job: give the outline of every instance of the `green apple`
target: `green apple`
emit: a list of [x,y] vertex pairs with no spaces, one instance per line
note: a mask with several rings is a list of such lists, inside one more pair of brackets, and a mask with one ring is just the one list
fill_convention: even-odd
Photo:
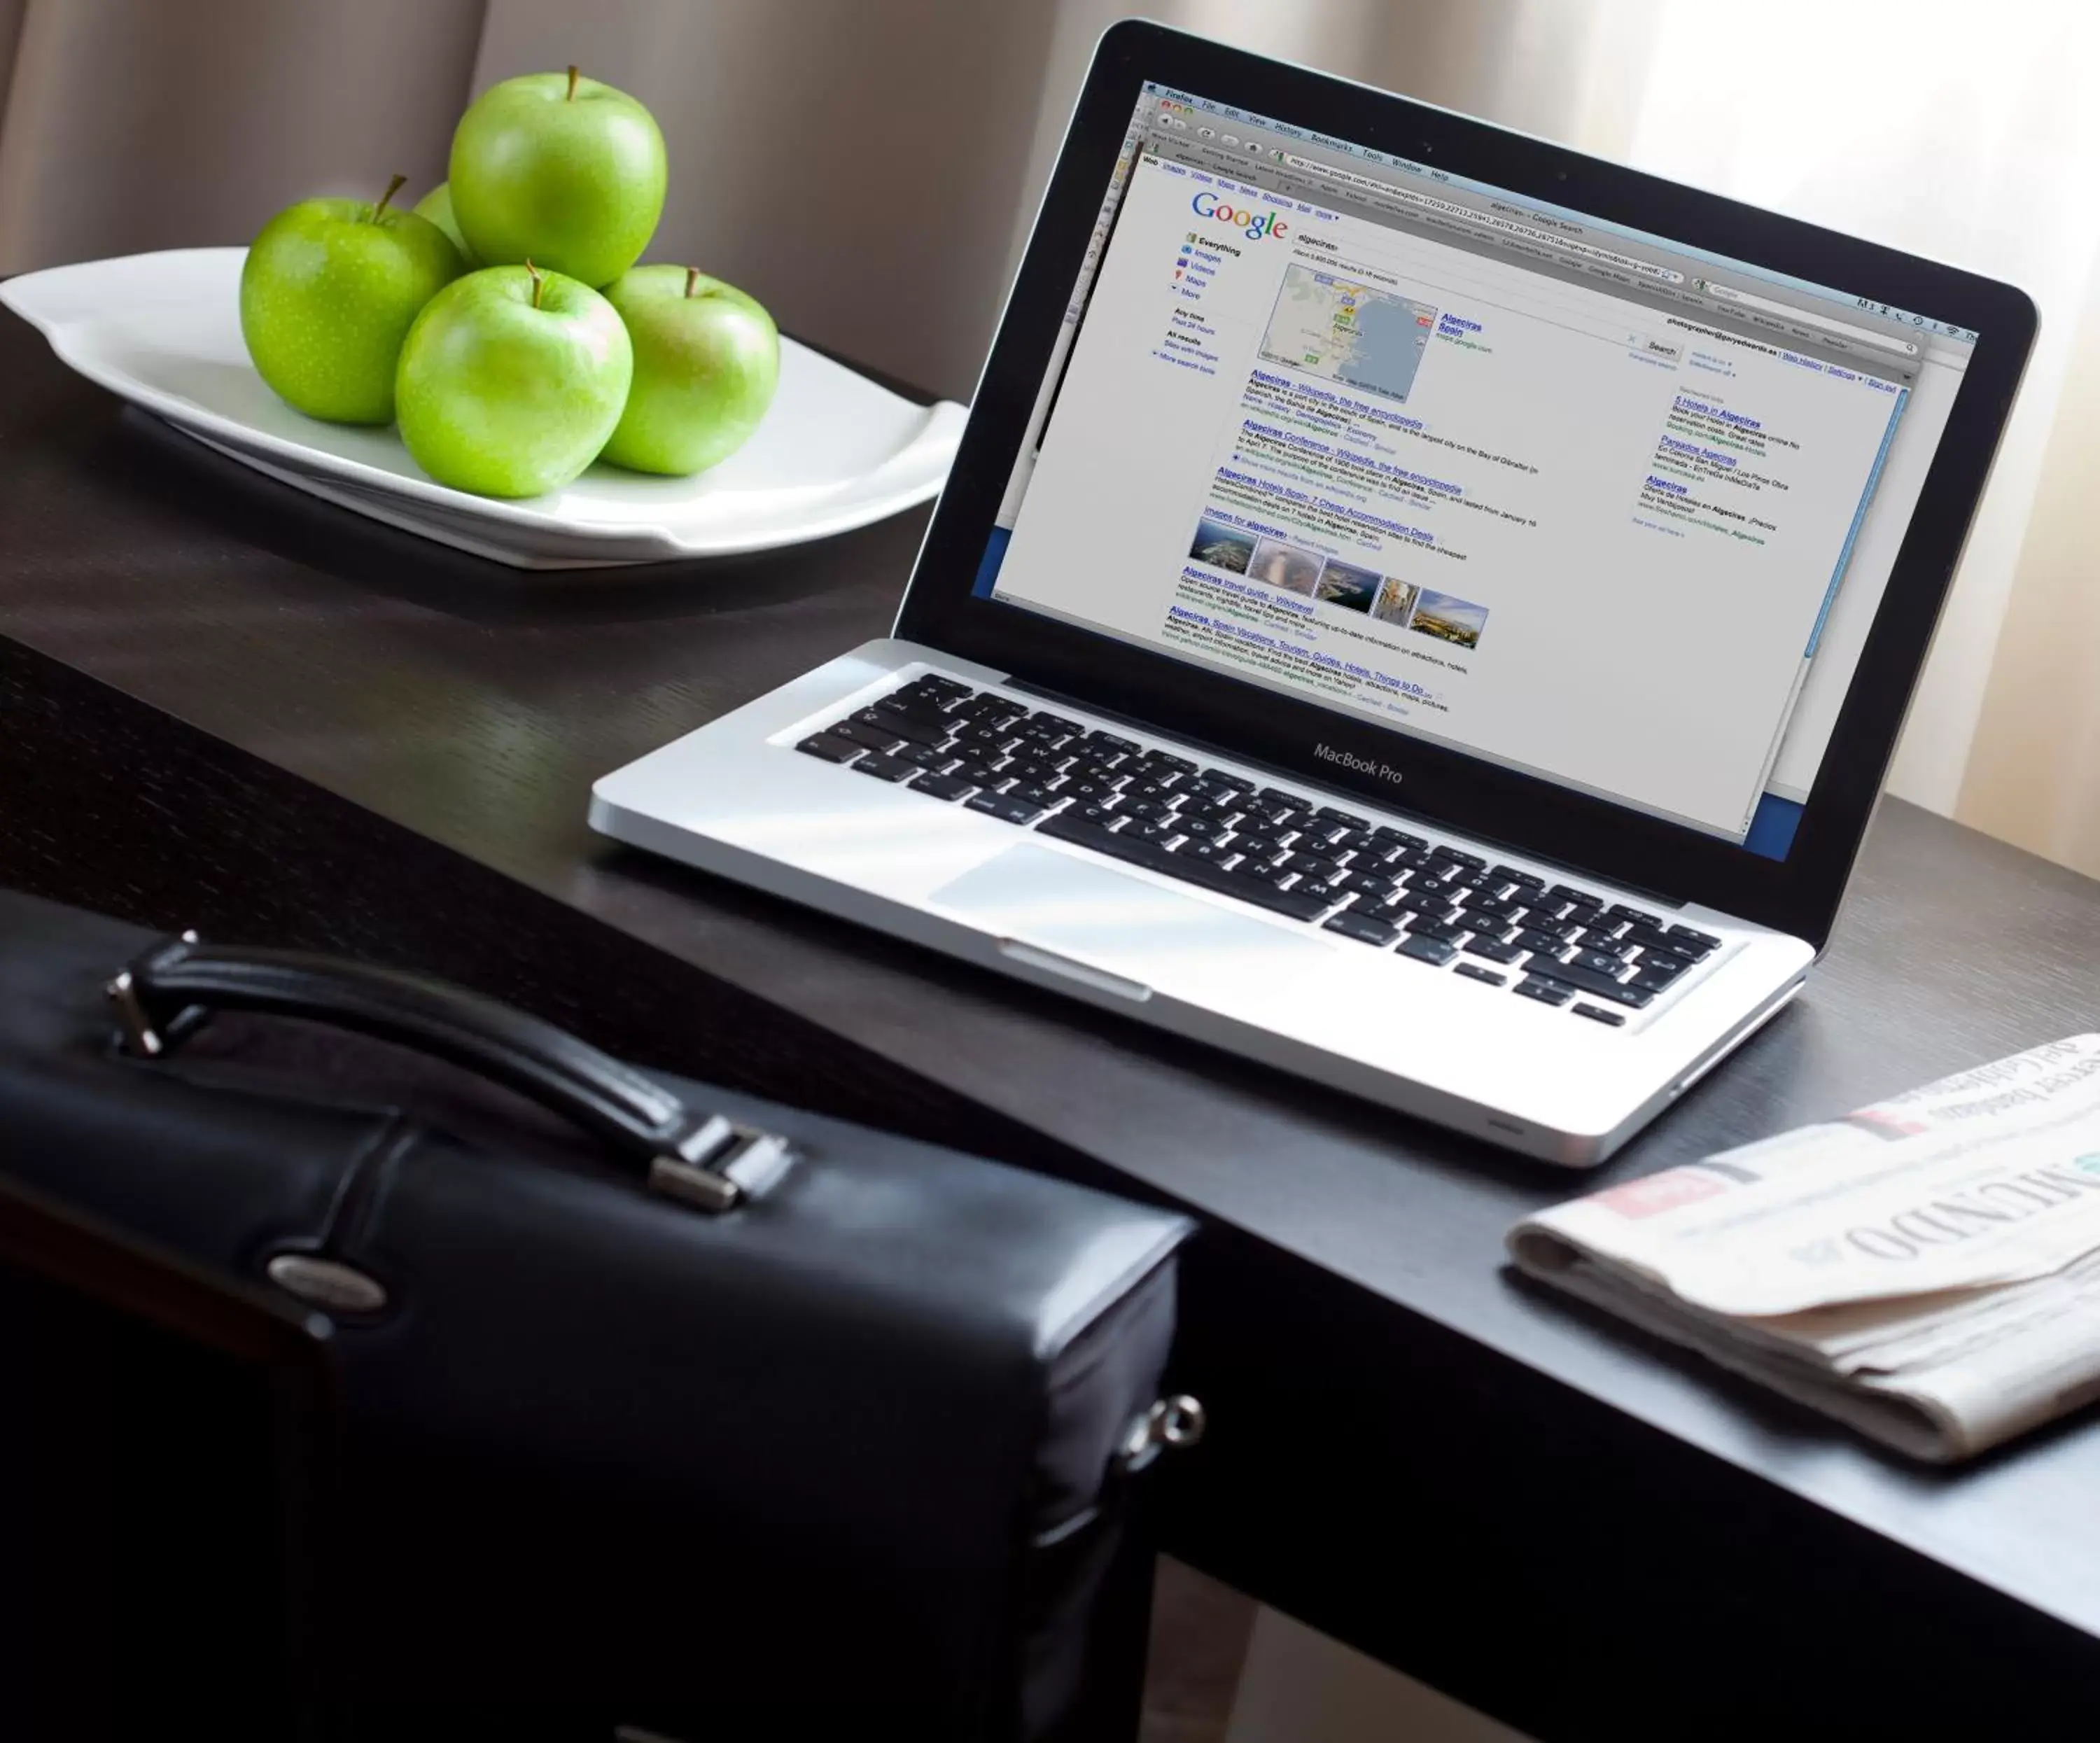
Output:
[[634,347],[633,381],[623,415],[604,451],[604,459],[632,470],[678,475],[692,474],[721,462],[744,443],[757,427],[771,401],[778,382],[779,351],[776,325],[763,306],[746,293],[692,268],[651,264],[633,268],[605,289],[604,294],[624,320]]
[[573,65],[566,73],[516,77],[492,86],[470,106],[455,130],[449,164],[450,200],[461,230],[475,258],[488,264],[514,263],[527,259],[592,286],[607,285],[638,261],[653,235],[664,207],[667,174],[664,144],[656,123],[643,104],[614,87],[581,77]]
[[457,280],[433,298],[415,320],[401,351],[395,395],[400,433],[411,456],[437,481],[464,490],[505,498],[539,495],[567,483],[594,460],[621,417],[633,373],[633,351],[625,328],[607,298],[581,282],[526,264],[483,268]]
[[469,271],[480,265],[458,227],[451,201],[448,183],[442,182],[416,203],[412,210],[442,230],[458,250]]
[[409,326],[431,298],[465,270],[464,262],[442,231],[421,216],[388,208],[405,178],[396,176],[377,204],[328,197],[302,201],[276,215],[256,237],[244,262],[240,290],[240,318],[244,340],[256,368],[269,387],[298,409],[317,418],[349,423],[384,425],[394,417],[396,364]]

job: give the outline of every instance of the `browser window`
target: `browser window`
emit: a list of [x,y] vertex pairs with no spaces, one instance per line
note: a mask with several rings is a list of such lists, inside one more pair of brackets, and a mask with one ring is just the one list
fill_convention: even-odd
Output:
[[976,591],[1784,858],[1976,337],[1943,323],[1724,259],[1180,92],[1149,85],[1132,121]]

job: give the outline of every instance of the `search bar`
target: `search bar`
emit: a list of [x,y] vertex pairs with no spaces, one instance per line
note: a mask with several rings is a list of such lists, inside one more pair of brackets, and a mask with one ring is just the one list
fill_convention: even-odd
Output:
[[1277,151],[1273,157],[1287,167],[1438,214],[1442,216],[1489,229],[1657,281],[1680,285],[1684,275],[1675,270],[1609,250],[1493,213],[1484,211],[1294,154]]
[[1731,287],[1706,280],[1696,280],[1693,287],[1724,302],[1776,315],[1804,325],[1838,334],[1914,356],[1920,351],[1917,343],[1896,336],[1851,324]]

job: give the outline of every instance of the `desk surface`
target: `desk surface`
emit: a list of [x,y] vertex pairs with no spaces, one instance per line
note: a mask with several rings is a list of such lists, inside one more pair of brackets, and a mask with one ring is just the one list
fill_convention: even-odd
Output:
[[[1712,1736],[1788,1720],[1801,1690],[1745,1666],[1825,1660],[1838,1639],[1863,1672],[1823,1710],[1865,1720],[2039,1715],[2100,1702],[2100,1423],[2089,1415],[1953,1476],[1923,1471],[1514,1280],[1500,1262],[1502,1231],[1529,1208],[1822,1116],[2031,1044],[2094,1027],[2100,1000],[2100,885],[1898,802],[1884,805],[1832,949],[1800,1000],[1597,1176],[1551,1171],[604,843],[585,827],[587,786],[598,774],[886,628],[924,522],[917,514],[795,554],[633,576],[530,577],[425,544],[251,474],[73,378],[12,316],[0,316],[0,788],[9,823],[0,879],[170,925],[400,958],[479,982],[648,1061],[819,1105],[1187,1206],[1208,1225],[1189,1264],[1182,1378],[1212,1404],[1218,1432],[1165,1503],[1170,1546],[1252,1591],[1542,1736],[1629,1734],[1628,1714]],[[1970,1651],[2019,1654],[2019,1670],[1891,1690],[1886,1668],[1952,1627]]]

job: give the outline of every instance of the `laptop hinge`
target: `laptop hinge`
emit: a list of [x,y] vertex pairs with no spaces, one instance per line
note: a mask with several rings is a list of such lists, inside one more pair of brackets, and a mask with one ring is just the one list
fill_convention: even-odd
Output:
[[1335,788],[1314,776],[1267,764],[1258,757],[1178,731],[1168,734],[1155,723],[1010,675],[1005,686],[1055,704],[1077,708],[1157,738],[1164,736],[1196,751],[1247,765],[1285,781],[1311,788],[1338,801],[1364,803],[1421,823],[1426,827],[1445,831],[1527,858],[1574,876],[1601,880],[1665,907],[1680,908],[1686,905],[1683,898],[1618,875],[1608,876],[1472,828],[1462,829],[1439,819],[1421,816],[1384,798],[1372,800],[1354,792]]

